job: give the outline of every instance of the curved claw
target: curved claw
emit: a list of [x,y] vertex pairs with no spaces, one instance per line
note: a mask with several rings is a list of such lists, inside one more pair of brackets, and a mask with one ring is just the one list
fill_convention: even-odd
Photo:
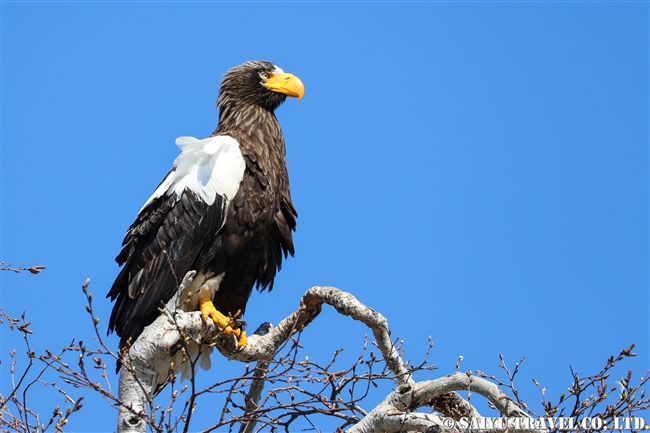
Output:
[[247,322],[241,319],[234,319],[233,321],[237,328],[243,331],[245,331],[247,327]]

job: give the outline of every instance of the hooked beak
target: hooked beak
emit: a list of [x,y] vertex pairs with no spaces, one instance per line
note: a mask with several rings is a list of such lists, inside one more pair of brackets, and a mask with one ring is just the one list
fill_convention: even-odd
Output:
[[297,76],[287,73],[281,73],[273,75],[263,83],[267,87],[272,91],[284,94],[291,97],[298,97],[299,101],[303,98],[304,92],[304,84]]

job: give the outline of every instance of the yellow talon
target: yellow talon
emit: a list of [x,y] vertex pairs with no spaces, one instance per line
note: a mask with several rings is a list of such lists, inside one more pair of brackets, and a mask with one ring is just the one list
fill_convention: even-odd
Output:
[[238,339],[238,347],[247,346],[247,341],[246,332],[231,326],[233,322],[230,318],[224,315],[216,309],[210,298],[207,294],[201,294],[199,297],[199,304],[203,319],[211,318],[218,327],[221,328],[223,333],[230,334],[234,334]]
[[243,330],[239,336],[238,343],[238,347],[242,347],[247,345],[247,338],[245,330],[244,332]]

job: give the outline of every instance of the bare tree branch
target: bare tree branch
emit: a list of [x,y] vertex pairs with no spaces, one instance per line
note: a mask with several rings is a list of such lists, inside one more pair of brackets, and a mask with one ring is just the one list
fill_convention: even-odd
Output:
[[[224,333],[210,321],[203,321],[200,312],[185,312],[178,309],[178,296],[196,274],[190,271],[184,278],[177,293],[164,308],[165,313],[145,329],[130,349],[125,362],[132,367],[132,371],[123,371],[120,380],[120,400],[126,403],[126,407],[120,409],[118,432],[144,432],[145,423],[136,421],[145,413],[146,402],[151,400],[153,391],[150,384],[154,366],[160,360],[168,359],[182,347],[186,336],[201,344],[213,344],[226,358],[247,362],[258,361],[264,363],[273,358],[278,348],[295,333],[301,330],[315,319],[321,311],[323,303],[331,305],[340,313],[366,324],[372,331],[385,362],[399,384],[411,386],[415,385],[411,375],[391,339],[387,320],[381,314],[361,303],[352,295],[333,287],[311,287],[302,297],[299,308],[276,326],[264,334],[256,333],[248,337],[248,344],[238,349],[236,336]],[[476,410],[457,394],[443,396],[458,413],[477,414]],[[257,377],[257,386],[263,386],[264,377]]]
[[[469,428],[473,431],[490,433],[503,429],[492,422],[504,419],[515,422],[516,431],[553,433],[563,430],[549,423],[545,425],[523,400],[515,385],[515,378],[523,360],[508,368],[502,356],[500,366],[507,377],[503,380],[480,372],[459,373],[462,356],[453,375],[414,383],[412,377],[418,371],[430,371],[435,368],[427,361],[433,342],[430,338],[425,360],[421,364],[404,363],[401,339],[391,339],[386,319],[348,294],[332,287],[312,287],[301,299],[300,308],[275,327],[265,323],[249,337],[249,346],[239,349],[233,334],[224,334],[210,321],[204,322],[199,313],[178,311],[176,297],[169,301],[159,317],[125,353],[116,354],[103,342],[87,281],[82,288],[88,302],[86,309],[92,320],[97,348],[89,347],[81,340],[72,342],[57,353],[35,354],[28,341],[32,333],[23,313],[22,319],[13,318],[0,309],[0,324],[6,323],[23,337],[28,363],[27,368],[18,368],[15,348],[11,353],[11,387],[6,398],[0,395],[0,422],[12,431],[42,433],[50,429],[62,431],[71,414],[81,409],[83,396],[73,398],[68,385],[98,393],[118,412],[120,432],[144,432],[148,425],[152,432],[193,431],[190,422],[204,396],[222,395],[224,402],[220,413],[213,413],[214,425],[202,428],[204,433],[225,430],[246,433],[265,431],[297,431],[307,424],[311,430],[319,432],[321,419],[337,422],[339,432],[455,432]],[[650,381],[650,370],[634,384],[631,370],[613,386],[608,379],[619,361],[634,356],[633,345],[608,359],[604,368],[594,376],[581,376],[571,368],[572,384],[554,405],[546,396],[546,389],[535,381],[541,392],[544,416],[603,419],[608,426],[624,417],[628,420],[650,407],[650,399],[644,389]],[[344,348],[338,349],[324,365],[301,355],[300,333],[320,312],[324,303],[334,306],[337,311],[369,326],[383,357],[377,358],[368,348],[367,334],[361,354],[351,366],[342,366],[338,359]],[[200,343],[205,348],[217,347],[227,358],[258,362],[253,366],[246,365],[242,376],[226,378],[201,389],[192,374],[187,385],[177,389],[176,366],[170,366],[167,387],[169,396],[163,407],[153,402],[160,389],[151,389],[152,370],[158,360],[168,360],[171,355],[181,353],[195,372],[196,356],[188,356],[190,343]],[[62,395],[67,408],[56,406],[50,415],[44,416],[30,407],[36,387],[51,389]],[[484,397],[503,417],[482,417],[472,405],[455,392],[461,390]],[[361,407],[371,390],[382,381],[396,387],[370,412]],[[118,396],[113,394],[103,356],[122,362]],[[52,371],[64,380],[63,387],[51,379]],[[190,273],[182,280],[181,289],[190,283],[194,274]],[[479,424],[463,428],[468,419]],[[157,395],[156,402],[165,396]]]
[[22,266],[15,268],[10,264],[6,264],[5,262],[0,261],[0,271],[12,271],[16,273],[23,271],[27,271],[33,274],[38,274],[47,267],[40,265],[33,266],[26,268]]
[[[453,391],[464,390],[475,392],[487,398],[504,417],[532,418],[526,412],[521,409],[493,383],[472,374],[458,372],[451,375],[436,379],[400,386],[388,396],[362,420],[348,431],[348,433],[389,432],[411,430],[424,431],[444,429],[440,417],[435,415],[411,412],[422,407],[431,407],[433,402],[438,396],[447,394]],[[480,414],[473,407],[468,418],[481,418]],[[400,428],[399,420],[403,423]],[[547,431],[545,430],[531,430],[535,431]]]
[[261,361],[257,363],[254,374],[254,378],[248,393],[246,394],[245,401],[246,412],[240,429],[240,433],[252,433],[254,430],[257,423],[257,417],[254,415],[259,407],[259,403],[266,379],[266,375],[268,371],[269,361]]

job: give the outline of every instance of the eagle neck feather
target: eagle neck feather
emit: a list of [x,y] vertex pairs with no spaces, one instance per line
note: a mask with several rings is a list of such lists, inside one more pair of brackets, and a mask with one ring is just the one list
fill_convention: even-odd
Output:
[[[270,182],[281,188],[286,185],[288,189],[288,175],[286,165],[286,150],[281,128],[274,113],[256,105],[239,106],[231,112],[237,114],[229,116],[222,111],[223,115],[221,120],[213,135],[229,135],[239,142],[240,149],[246,160],[250,170],[254,168],[249,165],[254,164]],[[274,179],[278,177],[283,179]]]

